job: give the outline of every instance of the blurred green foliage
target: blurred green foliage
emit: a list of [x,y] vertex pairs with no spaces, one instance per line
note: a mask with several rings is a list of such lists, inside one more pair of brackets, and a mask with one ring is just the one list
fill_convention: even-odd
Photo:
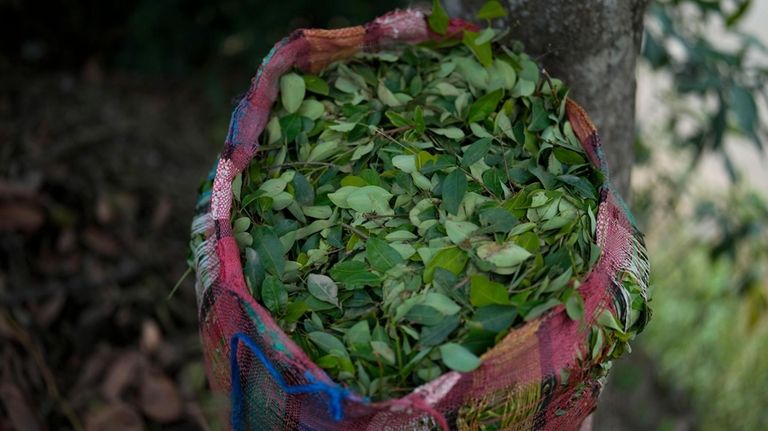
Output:
[[[633,200],[649,236],[654,292],[654,317],[641,343],[659,365],[661,379],[669,386],[690,394],[697,429],[710,430],[733,429],[756,430],[768,429],[768,411],[764,407],[768,385],[768,280],[768,208],[765,191],[751,192],[744,184],[744,173],[733,163],[725,142],[736,135],[749,139],[763,156],[766,125],[759,120],[765,117],[768,49],[758,39],[742,30],[741,25],[752,4],[751,0],[659,0],[652,4],[646,18],[646,34],[643,55],[648,66],[673,84],[664,97],[664,124],[644,124],[639,133],[645,157],[640,158],[653,178],[637,189]],[[696,195],[692,174],[705,154],[719,156],[733,183],[722,191]],[[670,172],[648,162],[660,160],[653,155],[658,151],[667,152],[667,158],[688,160],[687,168]]]
[[699,430],[737,429],[742,430],[768,430],[768,413],[765,408],[765,394],[768,387],[768,247],[768,206],[764,197],[741,190],[735,191],[717,201],[708,200],[698,204],[698,223],[666,230],[668,235],[655,246],[656,252],[652,253],[655,315],[645,335],[644,346],[657,361],[662,375],[671,386],[683,387],[690,394]]
[[651,4],[646,22],[643,56],[654,70],[670,74],[673,84],[670,113],[664,126],[674,145],[692,153],[692,167],[706,151],[716,151],[720,154],[731,177],[735,180],[738,173],[723,145],[726,134],[737,133],[747,137],[761,150],[768,128],[759,121],[757,98],[767,101],[766,84],[768,80],[768,67],[755,60],[768,55],[768,49],[759,39],[741,30],[740,25],[751,4],[752,0],[660,0]]

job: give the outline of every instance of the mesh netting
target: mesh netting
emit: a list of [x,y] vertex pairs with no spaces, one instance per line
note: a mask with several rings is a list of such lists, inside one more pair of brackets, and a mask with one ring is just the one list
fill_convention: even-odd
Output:
[[[562,304],[539,318],[511,331],[503,340],[481,357],[481,366],[469,373],[449,372],[400,399],[371,402],[335,383],[282,331],[266,309],[252,299],[244,280],[240,253],[232,233],[230,217],[233,179],[247,166],[258,150],[258,140],[277,96],[279,77],[293,67],[316,73],[332,63],[363,51],[376,51],[396,43],[416,44],[438,36],[429,31],[423,12],[410,10],[391,12],[366,25],[338,30],[299,30],[277,44],[262,63],[248,91],[234,111],[224,150],[212,174],[213,189],[201,195],[192,227],[193,237],[203,238],[194,247],[200,327],[208,376],[214,388],[231,394],[231,425],[233,429],[267,430],[429,430],[433,429],[488,430],[536,429],[559,430],[576,429],[595,408],[606,366],[614,349],[608,342],[597,354],[590,347],[590,335],[599,315],[607,309],[628,327],[631,311],[625,281],[632,280],[645,291],[648,267],[641,236],[633,224],[625,207],[606,182],[601,191],[596,237],[603,254],[578,289],[585,302],[585,321],[570,320]],[[596,130],[582,109],[569,99],[566,114],[592,163],[606,171]],[[473,28],[473,24],[451,19],[447,37],[460,37],[463,29]]]

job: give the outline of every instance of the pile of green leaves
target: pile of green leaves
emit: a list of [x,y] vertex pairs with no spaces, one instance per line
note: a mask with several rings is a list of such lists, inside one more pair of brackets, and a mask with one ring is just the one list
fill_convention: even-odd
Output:
[[560,81],[543,76],[529,56],[503,49],[478,56],[473,47],[490,43],[495,34],[492,29],[470,38],[470,43],[409,47],[397,53],[366,54],[332,66],[318,76],[289,73],[280,79],[280,95],[264,135],[260,154],[234,183],[233,229],[242,251],[245,277],[254,297],[270,311],[279,324],[318,365],[359,393],[377,399],[400,396],[450,370],[466,372],[478,367],[480,355],[504,337],[509,330],[564,302],[571,319],[582,319],[583,303],[575,288],[600,254],[594,238],[598,190],[604,177],[590,165],[564,114],[566,90]]

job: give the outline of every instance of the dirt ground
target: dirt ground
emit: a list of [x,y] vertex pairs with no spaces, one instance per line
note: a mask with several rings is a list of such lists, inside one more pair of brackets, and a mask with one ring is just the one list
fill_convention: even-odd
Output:
[[[205,91],[194,83],[121,76],[105,76],[96,68],[85,68],[81,74],[9,75],[0,82],[0,318],[0,429],[133,430],[147,429],[196,430],[222,429],[225,400],[209,393],[202,365],[191,276],[185,279],[172,299],[167,296],[186,269],[188,232],[197,185],[206,174],[220,147],[221,138],[214,131],[227,113],[218,112],[201,96]],[[595,423],[596,430],[693,429],[682,399],[660,387],[652,377],[653,363],[641,353],[620,365],[602,399]]]
[[192,277],[186,279],[173,299],[165,299],[185,270],[189,224],[197,185],[214,159],[219,145],[209,137],[210,115],[200,97],[200,89],[188,84],[123,77],[103,77],[98,70],[85,71],[81,76],[62,74],[4,77],[0,94],[0,339],[0,429],[82,429],[95,430],[172,429],[208,429],[217,403],[206,391],[197,329]]

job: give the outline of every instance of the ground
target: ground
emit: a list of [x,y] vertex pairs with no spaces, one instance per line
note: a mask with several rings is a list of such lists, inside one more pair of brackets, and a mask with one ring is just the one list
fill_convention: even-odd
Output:
[[50,428],[99,429],[206,429],[208,420],[201,409],[214,407],[205,393],[191,277],[183,282],[177,294],[168,301],[167,296],[186,268],[187,241],[196,187],[214,159],[218,146],[209,137],[211,118],[197,88],[188,84],[116,76],[103,77],[97,69],[79,75],[57,74],[30,77],[14,76],[2,83],[0,95],[0,133],[3,143],[0,153],[0,332],[0,401],[6,406],[0,417],[0,429],[39,429],[43,423]]

